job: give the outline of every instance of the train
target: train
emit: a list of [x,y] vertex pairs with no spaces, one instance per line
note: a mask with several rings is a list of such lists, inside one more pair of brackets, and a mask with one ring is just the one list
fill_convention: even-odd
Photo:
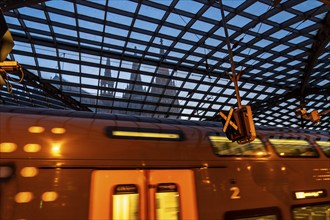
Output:
[[0,105],[0,219],[72,220],[85,219],[103,220],[107,219],[122,220],[148,219],[175,220],[181,219],[198,220],[222,219],[227,220],[273,220],[277,219],[316,220],[330,220],[330,135],[328,131],[322,131],[292,128],[256,127],[257,137],[253,142],[241,144],[228,140],[220,122],[194,121],[164,118],[152,118],[123,115]]

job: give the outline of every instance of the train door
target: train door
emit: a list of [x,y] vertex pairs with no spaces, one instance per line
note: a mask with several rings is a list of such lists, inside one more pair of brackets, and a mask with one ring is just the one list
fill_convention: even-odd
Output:
[[95,170],[92,174],[90,201],[90,210],[89,219],[127,219],[131,220],[138,219],[161,219],[165,220],[190,219],[197,219],[196,201],[195,194],[194,176],[192,170]]

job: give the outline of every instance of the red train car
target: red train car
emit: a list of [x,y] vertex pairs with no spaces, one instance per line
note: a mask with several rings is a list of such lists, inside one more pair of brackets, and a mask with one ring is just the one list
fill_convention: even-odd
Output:
[[2,106],[0,120],[0,219],[71,219],[161,219],[165,220],[176,219],[261,219],[271,220],[276,219],[330,219],[330,136],[328,132],[272,128],[257,129],[257,139],[251,143],[240,145],[228,141],[218,123],[149,118],[55,110],[8,107]]

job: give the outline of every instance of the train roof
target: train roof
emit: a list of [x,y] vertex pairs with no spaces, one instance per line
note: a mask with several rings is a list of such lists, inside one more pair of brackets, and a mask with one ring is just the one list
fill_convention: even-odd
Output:
[[[179,119],[157,118],[147,117],[143,116],[129,115],[91,112],[71,110],[53,109],[46,108],[26,107],[21,107],[4,105],[0,105],[0,112],[15,113],[21,114],[38,115],[57,116],[62,117],[83,118],[98,119],[109,120],[126,121],[141,122],[163,124],[168,124],[188,126],[213,127],[222,127],[222,123],[217,121],[203,121],[187,120]],[[257,126],[256,130],[262,131],[283,132],[303,133],[308,134],[313,134],[330,135],[329,131],[322,131],[307,129],[298,128],[274,127],[263,127]]]

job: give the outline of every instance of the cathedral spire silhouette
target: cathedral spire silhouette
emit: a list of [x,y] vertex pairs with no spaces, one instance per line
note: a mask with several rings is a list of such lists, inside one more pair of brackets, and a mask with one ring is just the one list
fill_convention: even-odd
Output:
[[101,91],[101,95],[103,95],[112,96],[113,94],[112,90],[114,87],[114,81],[111,74],[111,62],[109,57],[107,57],[106,63],[106,67],[104,73],[104,77],[107,79],[101,79],[101,87],[102,87]]

